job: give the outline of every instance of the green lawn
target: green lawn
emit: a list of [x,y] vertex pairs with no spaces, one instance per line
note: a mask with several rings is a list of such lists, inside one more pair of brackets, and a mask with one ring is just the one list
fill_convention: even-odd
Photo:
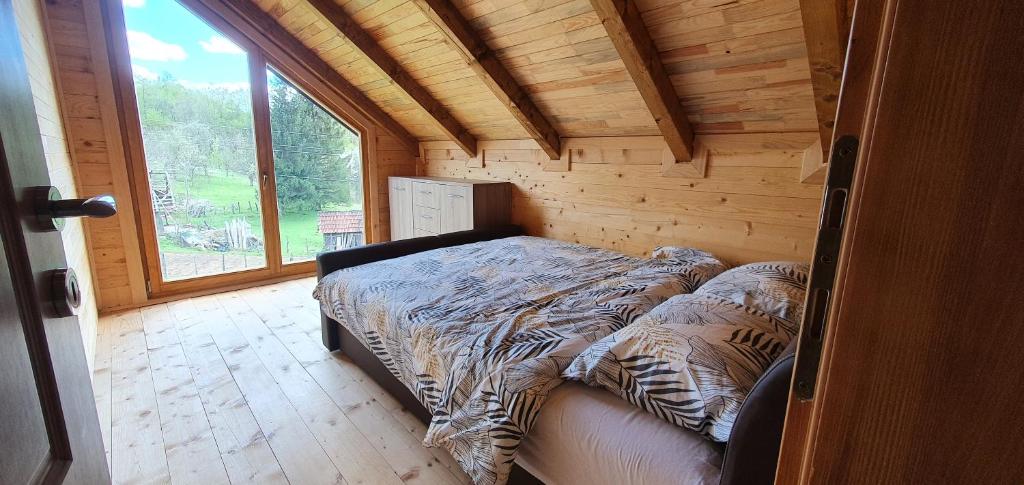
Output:
[[285,261],[289,261],[291,255],[300,260],[304,256],[311,257],[321,250],[323,245],[323,237],[318,231],[318,220],[316,212],[304,212],[300,213],[284,213],[279,215],[282,252]]
[[[193,200],[206,200],[213,206],[213,210],[204,217],[194,218],[186,217],[184,205],[186,186],[180,182],[174,183],[174,191],[179,207],[172,219],[174,223],[202,226],[203,222],[213,228],[223,228],[227,221],[239,218],[243,218],[252,225],[252,233],[258,237],[262,236],[262,220],[259,213],[259,201],[256,187],[250,184],[247,177],[235,174],[224,175],[223,172],[211,172],[209,176],[197,176],[193,182],[191,196]],[[279,218],[282,247],[285,261],[289,260],[291,256],[297,259],[309,258],[322,249],[323,237],[318,233],[316,211],[282,213]],[[203,253],[208,251],[178,246],[172,237],[161,238],[161,250],[166,252],[185,253]],[[357,209],[358,205],[344,206],[340,205],[329,210],[344,210]]]
[[[250,184],[248,178],[242,175],[234,174],[225,174],[219,171],[211,171],[209,175],[196,175],[192,188],[192,197],[200,199],[204,199],[216,206],[226,206],[240,201],[244,207],[247,200],[255,204],[258,199],[257,187]],[[183,197],[186,192],[184,184],[179,180],[174,185],[175,194]]]

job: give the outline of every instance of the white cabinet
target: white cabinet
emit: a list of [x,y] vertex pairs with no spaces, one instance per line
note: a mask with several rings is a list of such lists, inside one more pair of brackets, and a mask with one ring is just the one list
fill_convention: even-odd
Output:
[[504,225],[510,223],[511,205],[511,183],[432,177],[389,177],[389,188],[392,240],[395,240]]

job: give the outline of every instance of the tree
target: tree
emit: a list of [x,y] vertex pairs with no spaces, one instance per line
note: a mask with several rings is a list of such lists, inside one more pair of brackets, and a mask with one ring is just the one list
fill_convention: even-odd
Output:
[[358,136],[330,114],[275,73],[268,72],[271,112],[271,125],[278,199],[282,211],[298,212],[313,209],[320,210],[330,205],[349,205],[361,201],[360,154]]
[[[250,92],[243,89],[208,88],[184,86],[166,73],[155,80],[135,79],[137,99],[148,166],[152,170],[168,171],[190,179],[196,169],[208,175],[210,168],[218,168],[227,173],[247,174],[256,172],[256,161],[253,149],[253,122]],[[181,153],[197,152],[195,157],[182,159]]]
[[[147,163],[150,171],[165,171],[176,181],[186,205],[198,176],[208,176],[213,169],[246,177],[253,186],[257,175],[251,93],[245,89],[223,89],[205,86],[185,85],[166,74],[154,80],[135,79]],[[323,209],[329,206],[351,206],[362,201],[360,145],[358,135],[275,73],[268,71],[273,152],[279,204],[282,211],[298,212]]]

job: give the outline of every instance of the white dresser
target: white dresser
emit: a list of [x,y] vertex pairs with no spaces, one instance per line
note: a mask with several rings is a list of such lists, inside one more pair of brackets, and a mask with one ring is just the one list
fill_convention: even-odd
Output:
[[511,204],[511,184],[506,182],[483,181],[477,180],[433,177],[394,177],[389,177],[389,192],[391,239],[395,240],[510,224]]

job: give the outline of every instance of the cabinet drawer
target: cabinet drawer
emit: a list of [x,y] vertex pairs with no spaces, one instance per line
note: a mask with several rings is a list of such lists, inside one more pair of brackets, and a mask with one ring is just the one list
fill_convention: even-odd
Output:
[[437,235],[440,231],[440,215],[438,209],[419,206],[418,205],[413,208],[414,224],[414,228],[417,230],[421,230],[430,232]]
[[438,209],[439,207],[440,193],[438,184],[417,181],[412,183],[413,194],[413,198],[415,205],[429,208]]
[[438,234],[420,229],[416,229],[414,232],[414,237],[435,236],[439,235]]

